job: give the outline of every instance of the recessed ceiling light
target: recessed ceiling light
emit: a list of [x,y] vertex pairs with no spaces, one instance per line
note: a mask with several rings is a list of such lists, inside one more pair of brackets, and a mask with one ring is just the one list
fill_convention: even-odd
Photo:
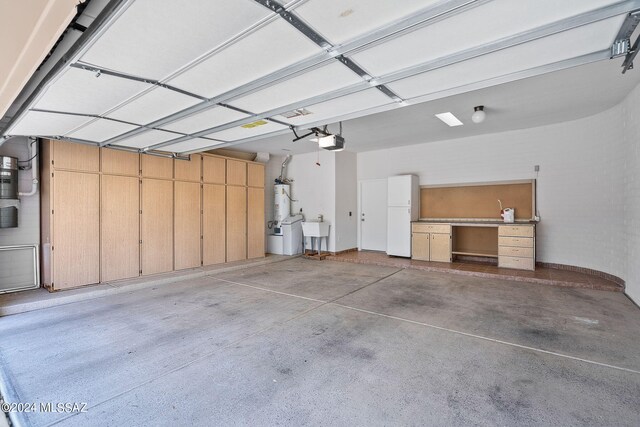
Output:
[[443,113],[435,114],[436,117],[451,127],[460,126],[464,124],[455,116],[450,112],[447,112]]

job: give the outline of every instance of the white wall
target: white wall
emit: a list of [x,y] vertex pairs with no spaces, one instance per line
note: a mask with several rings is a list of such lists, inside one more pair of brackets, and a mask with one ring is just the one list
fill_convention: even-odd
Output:
[[[21,204],[18,217],[19,228],[10,228],[0,229],[0,246],[23,245],[40,244],[40,200],[39,191],[34,196],[26,197],[20,197]],[[17,284],[24,286],[33,280],[33,267],[31,252],[21,251],[19,252],[0,252],[0,290],[14,288]],[[18,158],[20,160],[28,160],[27,138],[17,137],[9,140],[0,147],[0,154]],[[19,192],[29,192],[32,187],[32,170],[19,171]],[[19,166],[26,166],[26,163],[20,163]]]
[[357,157],[356,153],[345,151],[335,153],[336,163],[336,167],[335,184],[336,188],[335,217],[336,221],[335,252],[356,248],[358,245],[357,201]]
[[597,115],[566,123],[515,131],[359,153],[358,158],[358,180],[382,178],[395,174],[410,173],[419,175],[421,185],[530,179],[535,177],[534,165],[541,165],[537,184],[538,208],[541,218],[537,233],[537,255],[539,261],[573,265],[596,269],[624,278],[626,261],[620,246],[625,234],[622,218],[625,197],[622,191],[625,175],[622,165],[625,157],[622,127],[616,124],[620,119],[620,108],[616,107]]
[[[347,152],[334,152],[323,150],[321,151],[293,156],[287,167],[286,177],[294,180],[291,184],[291,195],[294,200],[291,205],[291,214],[297,214],[301,210],[307,220],[316,220],[321,214],[325,220],[331,224],[329,237],[327,242],[323,241],[323,250],[334,252],[357,247],[357,171],[357,157],[355,153]],[[265,210],[267,220],[271,220],[273,216],[273,180],[280,175],[280,166],[285,157],[273,156],[267,164],[266,171],[268,187],[264,190],[266,203]],[[310,240],[306,244],[310,248]]]
[[[275,156],[271,155],[269,160],[265,165],[265,229],[267,235],[271,234],[271,231],[268,227],[268,222],[273,220],[274,216],[274,180],[279,177],[281,170],[281,165],[285,158],[284,156]],[[265,238],[265,252],[267,243]]]
[[[335,189],[335,154],[323,149],[322,151],[298,155],[294,155],[288,166],[287,178],[293,179],[291,186],[293,200],[292,205],[292,214],[297,214],[301,208],[306,220],[315,220],[320,215],[331,224],[328,242],[328,251],[335,251],[336,232],[335,209],[336,194]],[[327,249],[323,238],[323,250]],[[320,163],[319,167],[316,163]]]
[[[624,276],[626,283],[626,292],[636,303],[640,304],[640,87],[636,87],[624,101],[621,105],[625,144],[624,161],[625,179],[623,184],[625,202],[624,209],[624,240],[627,246],[622,248],[626,255],[626,272]],[[624,257],[623,252],[618,255]]]

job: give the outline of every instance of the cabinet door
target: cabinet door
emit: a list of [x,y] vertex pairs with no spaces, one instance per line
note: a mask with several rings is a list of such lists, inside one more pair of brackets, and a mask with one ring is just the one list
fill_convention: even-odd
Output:
[[226,167],[227,170],[226,175],[226,184],[246,186],[247,181],[247,163],[245,162],[233,160],[226,160]]
[[96,283],[100,280],[99,274],[100,264],[100,213],[99,198],[100,190],[99,175],[95,174],[59,171],[55,171],[53,179],[53,279],[54,289],[61,289]]
[[143,179],[142,190],[141,238],[142,242],[141,251],[141,270],[144,275],[173,271],[173,181]]
[[102,175],[101,181],[102,185],[101,194],[101,281],[107,281],[137,277],[140,269],[140,238],[139,227],[140,221],[139,208],[139,179],[134,177]]
[[56,169],[70,169],[78,171],[99,172],[100,163],[100,150],[97,146],[61,141],[54,141],[52,164]]
[[232,186],[227,186],[226,193],[227,208],[226,223],[226,261],[228,262],[247,259],[247,238],[246,233],[247,211],[247,191],[246,187]]
[[224,184],[226,180],[226,160],[223,158],[208,156],[202,156],[202,166],[203,182],[210,183],[220,184]]
[[265,169],[264,165],[255,163],[247,163],[247,185],[251,187],[264,187],[265,175]]
[[402,176],[394,176],[388,178],[388,189],[387,193],[388,201],[388,206],[398,206],[409,207],[411,206],[412,192],[412,177],[409,175],[404,175]]
[[154,155],[143,154],[141,157],[141,169],[143,177],[151,178],[172,179],[173,177],[173,159],[165,157],[154,156]]
[[226,225],[225,221],[226,213],[226,198],[224,185],[203,184],[203,212],[202,216],[203,252],[203,264],[208,265],[224,263],[226,259]]
[[412,233],[412,259],[428,261],[430,260],[430,238],[428,233]]
[[175,270],[198,267],[201,265],[201,239],[200,214],[201,210],[200,203],[200,184],[192,182],[184,182],[176,181],[174,197],[175,202],[174,209],[175,214],[174,219],[174,240],[175,244],[174,259]]
[[430,261],[447,262],[451,262],[451,236],[448,234],[436,234],[432,233],[430,239]]
[[263,188],[247,188],[247,195],[247,254],[248,258],[255,258],[264,257],[265,253],[265,225],[264,202],[265,196]]
[[120,150],[105,148],[101,148],[101,170],[103,173],[110,174],[138,176],[140,168],[140,154]]
[[197,154],[190,155],[190,160],[174,159],[174,171],[175,179],[179,180],[188,181],[200,182],[201,178],[202,171],[201,162],[201,155]]

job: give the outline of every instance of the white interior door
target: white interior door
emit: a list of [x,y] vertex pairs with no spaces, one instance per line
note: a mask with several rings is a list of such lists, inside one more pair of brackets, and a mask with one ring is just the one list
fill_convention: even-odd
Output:
[[367,250],[386,251],[387,247],[387,179],[380,179],[378,180],[371,180],[361,181],[360,186],[360,208],[361,240],[361,250]]

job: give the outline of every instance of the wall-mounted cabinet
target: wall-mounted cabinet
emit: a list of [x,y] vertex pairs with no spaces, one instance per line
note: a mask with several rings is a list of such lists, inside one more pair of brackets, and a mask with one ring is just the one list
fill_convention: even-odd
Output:
[[176,180],[197,182],[201,182],[202,168],[202,156],[196,154],[190,155],[190,160],[186,160],[174,159],[174,176]]
[[151,155],[141,155],[141,173],[142,177],[148,178],[169,179],[173,179],[173,165],[174,167],[173,159]]
[[202,156],[202,165],[203,183],[226,184],[226,159],[218,157],[212,156]]
[[247,163],[242,161],[228,159],[226,162],[226,182],[228,185],[232,185],[247,186]]
[[105,174],[121,175],[134,176],[138,176],[140,172],[140,155],[136,153],[118,150],[102,148],[100,154],[101,172]]
[[45,285],[54,290],[208,265],[264,256],[264,165],[207,154],[192,155],[189,161],[65,142],[44,140],[41,152],[42,162],[42,275]]
[[95,146],[59,141],[53,141],[51,148],[51,156],[50,161],[52,166],[57,169],[61,169],[90,172],[98,172],[100,167],[100,149]]
[[263,164],[249,163],[247,166],[247,186],[252,187],[264,188],[265,182],[265,169]]

